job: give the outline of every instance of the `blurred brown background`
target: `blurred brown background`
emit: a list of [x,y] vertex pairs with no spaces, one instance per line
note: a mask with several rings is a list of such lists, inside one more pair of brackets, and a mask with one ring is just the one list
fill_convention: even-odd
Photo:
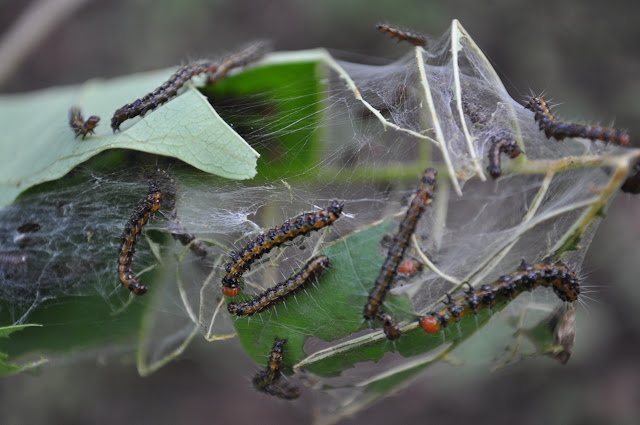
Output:
[[[222,56],[248,41],[260,38],[273,39],[277,50],[327,47],[343,57],[380,63],[407,51],[373,29],[379,20],[437,37],[449,28],[452,18],[457,18],[493,62],[511,94],[518,100],[526,93],[545,91],[559,104],[558,115],[627,128],[633,138],[640,133],[640,24],[640,2],[619,0],[599,1],[432,1],[425,0],[385,1],[359,0],[345,1],[151,0],[0,1],[0,36],[3,42],[27,11],[45,10],[15,35],[18,51],[0,50],[0,92],[14,93],[176,65],[194,58]],[[575,357],[564,368],[553,362],[527,362],[493,374],[479,384],[468,386],[446,378],[415,383],[411,388],[343,423],[460,423],[529,424],[640,423],[640,320],[635,313],[640,310],[640,250],[640,201],[620,193],[598,233],[582,269],[589,284],[598,286],[587,311],[582,305],[578,318],[589,324],[577,337]],[[4,424],[59,423],[72,424],[163,423],[309,423],[312,416],[306,403],[290,404],[252,392],[249,381],[256,368],[234,341],[214,344],[195,343],[183,357],[146,379],[138,378],[133,365],[119,366],[116,360],[101,368],[94,360],[44,369],[38,376],[22,375],[0,379],[0,421]],[[29,38],[52,23],[56,24],[38,40]]]

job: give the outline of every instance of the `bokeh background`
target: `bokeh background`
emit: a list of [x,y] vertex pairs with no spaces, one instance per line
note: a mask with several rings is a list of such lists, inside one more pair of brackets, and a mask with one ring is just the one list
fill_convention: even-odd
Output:
[[[452,18],[457,18],[493,62],[513,98],[520,99],[530,92],[546,91],[560,105],[558,112],[562,117],[627,128],[632,136],[640,134],[640,2],[620,0],[599,1],[501,0],[488,1],[436,0],[377,1],[227,0],[48,0],[38,1],[0,0],[0,92],[9,93],[24,92],[57,85],[76,84],[91,78],[106,78],[176,65],[195,58],[220,57],[255,39],[272,39],[278,51],[325,47],[341,58],[381,64],[406,52],[373,28],[379,20],[437,37],[448,29]],[[527,361],[471,382],[459,376],[428,377],[344,423],[422,423],[563,424],[640,423],[640,304],[640,199],[620,193],[603,221],[581,271],[598,291],[578,315],[579,325],[574,358],[564,367],[550,360]],[[99,424],[132,423],[156,424],[263,423],[309,423],[313,415],[308,403],[286,403],[251,391],[249,381],[257,366],[244,355],[236,341],[212,344],[195,342],[184,356],[147,378],[138,378],[133,363],[111,358],[103,364],[92,355],[68,365],[52,365],[35,375],[27,374],[0,379],[0,423],[7,424],[58,423]]]

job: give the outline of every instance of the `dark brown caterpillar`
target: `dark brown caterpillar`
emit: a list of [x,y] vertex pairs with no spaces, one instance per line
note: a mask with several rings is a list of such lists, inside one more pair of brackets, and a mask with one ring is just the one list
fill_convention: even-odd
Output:
[[206,245],[202,241],[198,239],[192,233],[188,233],[184,227],[182,232],[176,233],[172,232],[172,237],[176,240],[180,242],[184,246],[188,246],[192,253],[201,258],[207,257],[207,252]]
[[563,301],[568,302],[576,301],[580,293],[580,281],[562,262],[553,263],[550,258],[530,266],[523,260],[517,271],[509,275],[505,275],[489,285],[483,285],[478,291],[471,287],[461,296],[454,300],[449,296],[444,308],[439,311],[433,312],[419,319],[419,323],[425,332],[433,334],[443,329],[450,324],[459,321],[462,317],[472,314],[476,314],[479,310],[492,307],[500,302],[509,301],[526,291],[531,291],[540,286],[552,287],[557,296]]
[[126,288],[137,295],[144,295],[147,291],[147,287],[139,283],[133,276],[133,259],[137,243],[144,226],[152,215],[159,209],[162,199],[162,194],[159,187],[155,181],[150,181],[148,195],[137,207],[126,224],[121,237],[121,244],[119,249],[118,262],[118,275],[121,282]]
[[94,134],[94,130],[100,120],[99,116],[92,115],[85,121],[79,107],[73,106],[70,110],[69,124],[72,130],[75,134],[76,138],[82,134],[83,141],[88,133]]
[[534,118],[539,125],[540,130],[543,130],[547,138],[553,137],[557,140],[562,140],[566,138],[580,137],[592,140],[599,140],[609,142],[615,142],[621,145],[628,145],[630,142],[630,137],[625,131],[602,127],[563,122],[554,117],[551,113],[547,104],[541,96],[530,99],[525,108],[531,110],[535,113]]
[[252,61],[259,59],[265,53],[265,45],[262,43],[258,43],[234,55],[222,62],[220,66],[210,62],[197,63],[184,66],[174,73],[167,81],[150,93],[139,99],[131,103],[127,104],[115,111],[111,121],[111,127],[114,132],[118,130],[121,124],[128,119],[134,118],[139,115],[144,116],[147,112],[155,109],[177,95],[178,90],[188,81],[199,74],[211,72],[219,76],[217,79],[224,77],[229,70],[235,67],[243,66]]
[[410,32],[397,29],[385,24],[377,24],[376,27],[379,30],[401,41],[406,41],[410,43],[415,46],[426,47],[427,43],[425,37],[417,33]]
[[288,400],[296,399],[300,396],[300,392],[299,388],[288,384],[281,381],[283,362],[283,349],[287,339],[279,339],[276,335],[274,338],[274,344],[269,356],[266,370],[260,372],[255,375],[252,381],[255,388],[259,391]]
[[432,198],[437,176],[437,171],[431,168],[427,168],[424,173],[417,191],[403,219],[400,224],[379,274],[369,295],[368,300],[364,308],[363,317],[367,320],[373,319],[377,314],[382,305],[387,292],[391,286],[397,274],[397,270],[403,258],[409,244],[410,239],[415,230],[418,221],[425,210],[426,206]]
[[482,126],[489,121],[489,116],[484,112],[479,104],[478,100],[471,97],[463,93],[461,101],[462,109],[464,114],[469,117],[472,124]]
[[397,321],[389,314],[380,310],[377,314],[377,318],[379,319],[383,326],[384,332],[387,339],[392,341],[397,339],[401,337],[401,332],[397,324]]
[[499,134],[491,138],[491,145],[488,152],[489,166],[488,164],[487,171],[495,179],[501,176],[501,167],[500,154],[503,153],[507,154],[509,158],[513,159],[520,155],[521,152],[511,133],[507,131],[501,131]]
[[265,42],[259,42],[250,46],[246,49],[223,60],[216,68],[212,70],[207,82],[209,84],[214,84],[227,75],[229,71],[235,68],[241,67],[253,62],[257,61],[264,56],[265,53],[270,49],[270,45]]
[[329,266],[329,258],[323,254],[315,257],[308,261],[298,273],[284,282],[280,283],[273,287],[266,290],[252,299],[248,301],[237,303],[232,302],[228,304],[228,309],[229,313],[239,316],[251,316],[264,310],[284,300],[301,291],[318,278],[323,271]]
[[248,243],[246,247],[237,252],[233,251],[229,254],[232,261],[225,265],[226,274],[222,279],[222,291],[224,295],[232,297],[237,295],[239,291],[238,286],[240,278],[245,271],[249,269],[252,263],[274,248],[297,237],[333,224],[341,215],[344,203],[333,200],[332,204],[326,209],[311,213],[306,213],[286,222],[281,226],[273,228],[259,235]]
[[215,64],[208,62],[204,63],[192,64],[182,67],[164,83],[153,91],[143,97],[116,110],[111,120],[111,127],[114,132],[118,130],[121,124],[128,119],[134,118],[139,115],[144,116],[147,112],[152,110],[165,103],[177,95],[177,91],[189,80],[195,76],[205,72],[215,69]]

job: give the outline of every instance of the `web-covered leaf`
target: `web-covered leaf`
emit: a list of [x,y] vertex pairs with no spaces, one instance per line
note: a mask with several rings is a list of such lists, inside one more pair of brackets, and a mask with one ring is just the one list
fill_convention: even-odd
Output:
[[[210,342],[230,338],[235,332],[248,355],[263,367],[275,335],[288,339],[284,355],[287,374],[311,389],[319,390],[319,420],[330,422],[361,409],[408,382],[419,373],[454,358],[496,368],[495,354],[513,340],[514,329],[536,342],[532,352],[549,349],[549,333],[534,331],[561,302],[552,292],[543,288],[449,326],[443,334],[427,335],[419,327],[416,318],[439,307],[447,294],[457,294],[465,281],[476,288],[514,270],[523,258],[534,263],[550,255],[578,271],[599,219],[639,156],[638,151],[580,139],[547,140],[537,127],[532,113],[510,98],[485,57],[456,20],[450,32],[391,65],[375,66],[339,61],[323,50],[269,55],[258,67],[203,90],[222,118],[233,125],[261,154],[258,179],[243,184],[173,166],[178,198],[176,211],[182,226],[207,244],[208,254],[204,260],[156,235],[160,253],[154,261],[151,241],[139,247],[141,269],[157,262],[160,273],[144,276],[149,281],[151,305],[140,320],[147,336],[138,353],[152,363],[161,364],[167,352],[179,353],[198,328]],[[325,207],[334,199],[345,200],[344,215],[330,228],[272,251],[243,275],[244,296],[250,296],[287,278],[311,256],[322,253],[330,257],[331,267],[313,286],[285,303],[250,318],[230,318],[219,288],[229,250],[242,247],[251,236],[306,211]],[[46,246],[53,247],[59,233],[73,239],[79,259],[94,260],[101,284],[71,286],[75,292],[97,287],[105,300],[118,293],[114,286],[113,261],[122,224],[140,196],[141,185],[133,174],[90,172],[91,187],[79,183],[65,199],[87,194],[92,208],[80,222],[99,223],[109,249],[96,248],[77,235],[79,227],[59,228],[62,221],[53,219],[52,237]],[[401,321],[403,336],[394,343],[388,342],[376,323],[371,331],[362,318],[362,310],[396,228],[424,168],[435,167],[440,172],[434,199],[420,222],[409,254],[425,266],[421,272],[398,281],[384,306]],[[492,181],[485,172],[491,138],[505,130],[513,134],[523,154],[513,161],[503,156],[501,178]],[[160,217],[148,227],[158,234],[171,232],[170,216]],[[151,366],[140,368],[144,374],[155,369]],[[59,187],[52,196],[65,194]],[[524,318],[515,322],[508,315]]]

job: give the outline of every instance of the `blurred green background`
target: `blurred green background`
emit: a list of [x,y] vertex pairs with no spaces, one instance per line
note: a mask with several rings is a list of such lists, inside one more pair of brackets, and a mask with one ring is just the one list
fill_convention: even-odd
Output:
[[[417,1],[349,1],[149,0],[17,1],[3,0],[0,5],[0,91],[14,93],[173,66],[197,58],[220,57],[255,39],[273,39],[277,51],[327,46],[339,58],[381,64],[408,51],[374,29],[379,20],[437,37],[448,29],[452,18],[457,18],[491,60],[513,97],[520,100],[531,91],[544,92],[559,105],[559,116],[628,129],[633,139],[640,131],[637,118],[640,114],[640,1]],[[479,423],[506,424],[639,423],[640,415],[640,321],[635,313],[640,310],[640,249],[640,201],[621,193],[603,222],[583,266],[582,274],[597,291],[585,306],[579,306],[579,327],[574,358],[564,368],[550,360],[528,362],[497,372],[470,386],[462,377],[442,376],[425,378],[404,391],[343,423]],[[59,423],[157,423],[308,423],[311,419],[309,391],[301,403],[287,403],[253,392],[249,382],[257,366],[244,355],[236,341],[211,344],[196,342],[181,358],[147,378],[138,378],[133,364],[111,359],[105,365],[97,364],[93,355],[75,364],[46,366],[38,375],[21,375],[0,379],[0,422],[4,424]],[[29,11],[36,17],[17,29]],[[19,47],[6,49],[8,39]]]

